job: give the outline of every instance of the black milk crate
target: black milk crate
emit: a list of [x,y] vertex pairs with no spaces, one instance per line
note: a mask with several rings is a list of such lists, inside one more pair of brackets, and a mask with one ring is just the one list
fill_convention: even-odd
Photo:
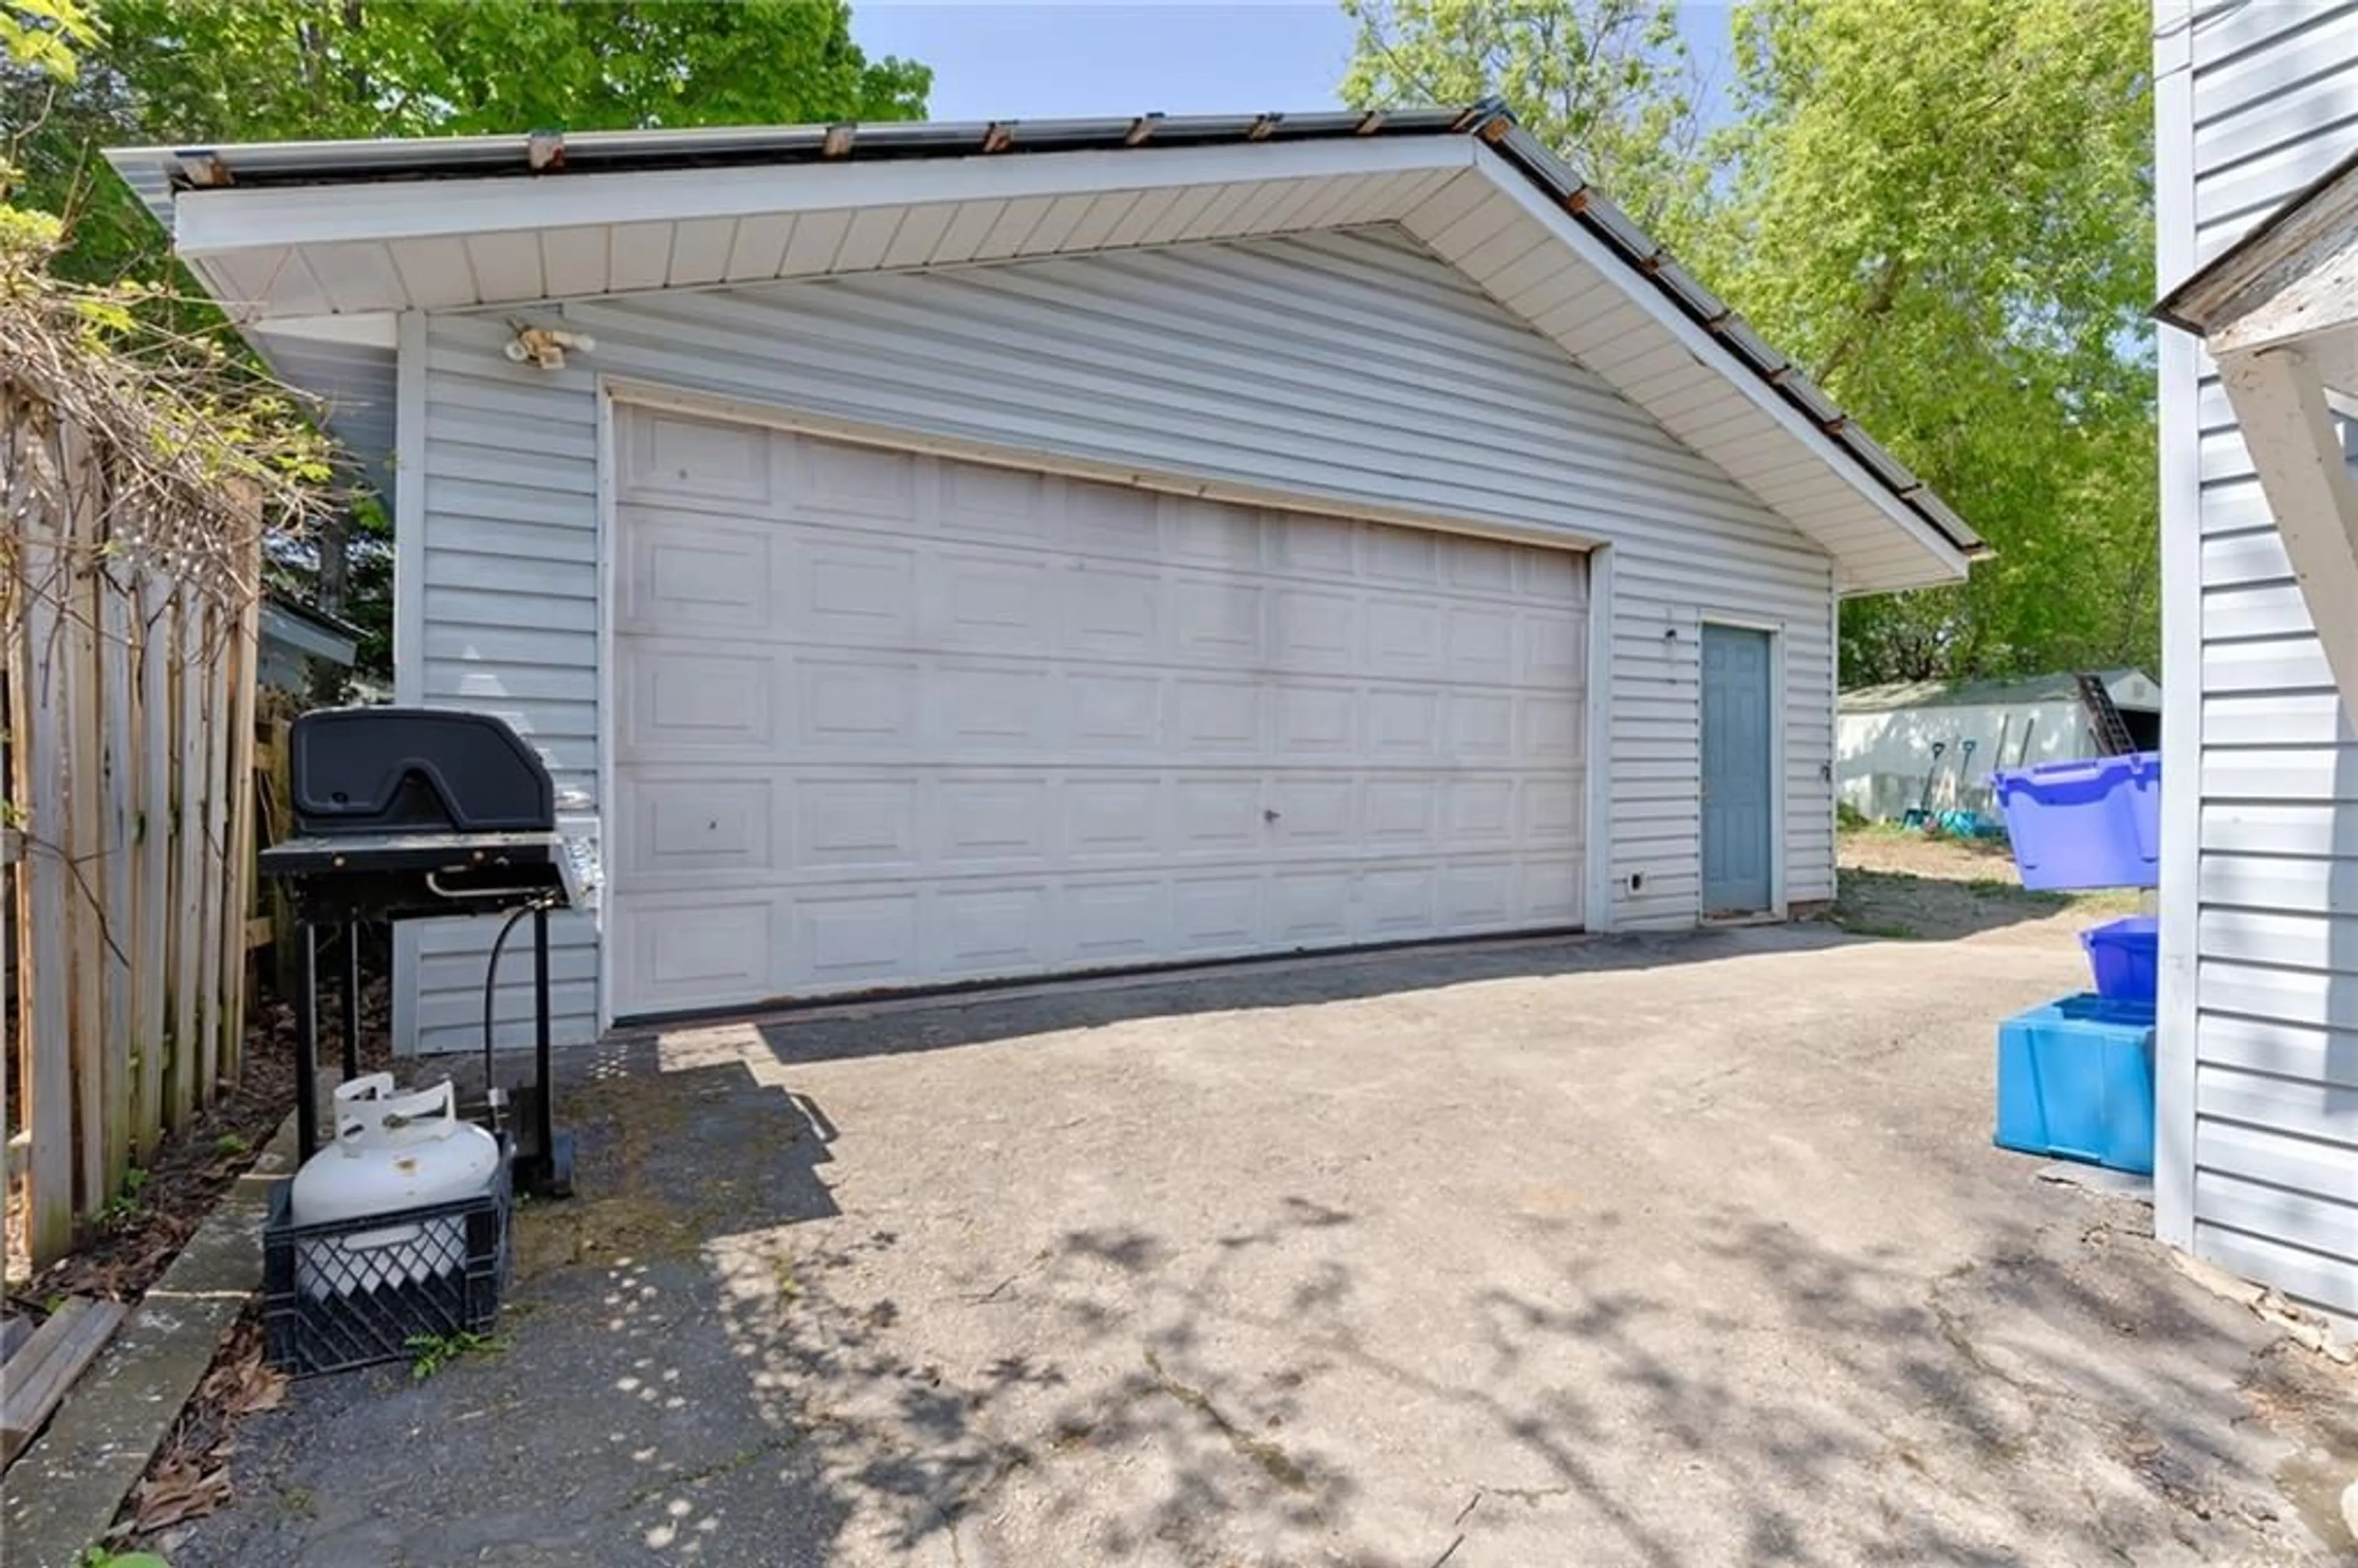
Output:
[[265,1357],[273,1367],[299,1377],[416,1357],[425,1343],[493,1329],[510,1274],[512,1195],[510,1152],[503,1138],[501,1160],[490,1190],[467,1199],[298,1226],[291,1221],[291,1181],[274,1189],[264,1232]]

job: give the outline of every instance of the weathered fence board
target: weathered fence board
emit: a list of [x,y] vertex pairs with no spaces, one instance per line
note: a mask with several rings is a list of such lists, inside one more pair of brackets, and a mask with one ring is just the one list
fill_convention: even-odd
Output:
[[224,946],[234,946],[242,952],[243,910],[225,909],[229,889],[228,844],[229,801],[233,791],[227,787],[229,688],[233,620],[219,607],[207,608],[202,749],[207,786],[202,830],[202,944],[199,975],[200,1021],[196,1052],[200,1101],[211,1103],[218,1086],[224,1049],[221,955]]
[[219,947],[222,968],[220,983],[224,1011],[220,1070],[233,1076],[242,1069],[250,944],[246,936],[254,899],[257,806],[254,762],[258,715],[259,604],[249,600],[236,615],[228,718],[231,753],[226,777],[237,806],[231,816],[228,857],[227,920]]
[[122,1191],[128,1168],[209,1104],[239,1070],[249,948],[255,799],[254,766],[259,535],[214,542],[201,572],[146,535],[142,511],[153,498],[116,496],[112,457],[0,377],[0,511],[11,531],[0,543],[0,657],[6,699],[5,792],[11,857],[0,891],[15,947],[0,1045],[8,1183],[21,1204],[23,1256],[10,1260],[39,1268],[67,1251],[77,1226]]
[[61,651],[52,698],[69,720],[67,813],[52,838],[65,848],[70,873],[67,892],[72,968],[71,1022],[76,1109],[75,1199],[85,1211],[103,1205],[114,1194],[106,1115],[112,1086],[103,1013],[105,950],[109,938],[99,894],[107,849],[102,806],[103,754],[98,611],[103,492],[91,445],[69,425],[59,431],[59,443],[71,498],[59,583],[67,603],[59,622]]
[[165,1124],[166,1024],[170,980],[171,789],[174,769],[171,682],[173,643],[169,586],[158,573],[143,569],[136,573],[140,637],[139,686],[136,714],[139,773],[136,882],[139,888],[132,946],[135,992],[131,1040],[139,1063],[134,1116],[150,1143]]
[[74,1062],[71,1033],[71,950],[68,935],[70,869],[49,833],[66,816],[71,784],[64,745],[38,745],[31,728],[18,717],[38,713],[52,700],[59,683],[63,604],[57,588],[65,555],[52,519],[29,514],[21,524],[20,547],[27,590],[21,618],[24,645],[12,654],[11,751],[17,776],[9,791],[27,824],[18,871],[21,1075],[18,1096],[28,1125],[27,1243],[34,1258],[60,1254],[70,1239],[75,1206]]
[[[133,1016],[131,949],[137,915],[133,831],[133,803],[136,769],[133,675],[135,665],[134,597],[102,572],[97,577],[101,741],[103,748],[103,859],[94,869],[107,932],[100,957],[103,974],[103,1015],[113,1030],[128,1032]],[[142,1151],[135,1132],[139,1050],[134,1034],[109,1062],[110,1076],[104,1109],[108,1187],[119,1190],[128,1165]]]
[[[177,1125],[189,1118],[198,1103],[197,1050],[199,976],[203,947],[201,846],[204,780],[199,768],[178,769],[173,826],[175,854],[171,892],[174,907],[171,1065],[167,1100],[167,1124]],[[175,741],[183,757],[190,755],[190,742],[201,734],[201,610],[185,591],[176,600],[174,622],[181,655],[173,676],[178,713]]]

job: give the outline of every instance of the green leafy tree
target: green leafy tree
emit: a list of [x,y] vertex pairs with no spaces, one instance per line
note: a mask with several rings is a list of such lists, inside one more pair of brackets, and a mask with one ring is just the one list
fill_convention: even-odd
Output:
[[1342,97],[1355,107],[1465,103],[1495,94],[1506,98],[1525,125],[1645,223],[1671,233],[1690,220],[1703,196],[1702,124],[1697,108],[1708,87],[1676,26],[1677,0],[1343,0],[1343,8],[1357,26],[1356,49],[1341,87]]
[[76,0],[0,0],[0,81],[8,89],[0,98],[8,112],[0,120],[0,262],[45,254],[58,243],[61,226],[56,213],[24,199],[28,173],[24,160],[38,139],[60,92],[71,88],[80,78],[81,54],[101,41],[97,19]]
[[1951,502],[1999,551],[1963,588],[1852,602],[1843,619],[1846,680],[1995,675],[2153,659],[2158,649],[2152,337],[2143,312],[2153,297],[2149,8],[2141,0],[1759,0],[1737,13],[1737,119],[1718,142],[1728,189],[1698,262],[1770,335]]
[[70,83],[77,78],[81,55],[98,42],[99,31],[96,20],[79,0],[8,0],[0,5],[0,56],[15,65],[60,82]]
[[1696,130],[1697,75],[1660,0],[1343,0],[1361,29],[1345,94],[1362,104],[1504,95],[1524,124],[1641,219],[1940,492],[1998,548],[1966,587],[1849,601],[1842,618],[1844,680],[2003,674],[2155,659],[2158,649],[2152,347],[2143,310],[2152,297],[2148,8],[2139,0],[1758,0],[1736,12],[1732,114],[1708,134]]
[[[103,0],[107,43],[61,80],[32,62],[0,69],[0,125],[34,127],[17,149],[21,200],[67,221],[71,243],[55,264],[62,274],[87,280],[170,276],[166,241],[98,156],[109,142],[197,143],[911,118],[922,116],[931,71],[901,59],[869,60],[849,36],[849,7],[840,0],[654,0],[650,3],[519,0]],[[4,0],[30,16],[87,16],[69,0]],[[35,37],[72,36],[55,21],[34,28]]]
[[[37,60],[0,70],[0,124],[35,126],[16,152],[26,204],[65,220],[70,243],[53,262],[59,272],[85,281],[174,278],[166,239],[98,156],[108,143],[245,141],[921,118],[931,71],[902,59],[869,59],[852,40],[844,0],[103,0],[106,43],[86,54],[80,73],[41,70]],[[377,652],[388,617],[389,535],[380,509],[362,505],[330,522],[306,557],[283,563],[312,586],[322,607],[360,622]],[[46,35],[62,34],[71,0],[0,0]],[[185,317],[209,315],[171,297],[150,306]]]
[[902,59],[868,60],[850,38],[849,5],[838,0],[654,0],[644,3],[569,4],[535,0],[107,0],[114,42],[108,62],[135,86],[143,127],[171,139],[322,138],[910,118],[922,114],[931,72]]

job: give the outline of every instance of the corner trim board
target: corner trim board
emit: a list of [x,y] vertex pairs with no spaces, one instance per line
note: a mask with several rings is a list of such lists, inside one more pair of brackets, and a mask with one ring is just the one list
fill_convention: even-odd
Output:
[[[395,579],[394,650],[395,702],[413,706],[424,701],[425,615],[427,319],[423,311],[403,311],[395,319],[395,416],[394,478]],[[393,926],[390,1022],[393,1049],[397,1055],[412,1055],[419,1049],[417,1011],[420,934],[416,923],[398,923]]]
[[1587,933],[1599,934],[1615,930],[1612,759],[1612,697],[1614,586],[1617,551],[1608,546],[1592,548],[1586,556],[1588,618],[1585,655],[1585,775],[1586,793],[1584,857],[1583,925]]
[[[2201,372],[2200,345],[2188,336],[2165,330],[2159,341],[2159,490],[2164,752],[2176,759],[2180,787],[2163,790],[2156,1090],[2155,1227],[2157,1239],[2182,1249],[2193,1248],[2199,972],[2196,950],[2199,900],[2201,790],[2183,786],[2198,779],[2201,754],[2201,479],[2197,403]],[[2157,0],[2156,148],[2157,260],[2162,276],[2185,276],[2195,265],[2194,160],[2191,47],[2194,0]]]

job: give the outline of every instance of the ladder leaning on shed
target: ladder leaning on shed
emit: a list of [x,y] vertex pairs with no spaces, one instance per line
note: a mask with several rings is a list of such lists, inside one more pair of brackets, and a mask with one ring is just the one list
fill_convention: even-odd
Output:
[[2135,741],[2106,685],[2099,675],[2083,672],[2074,676],[2080,700],[2089,716],[2102,755],[2127,755],[2137,750]]

